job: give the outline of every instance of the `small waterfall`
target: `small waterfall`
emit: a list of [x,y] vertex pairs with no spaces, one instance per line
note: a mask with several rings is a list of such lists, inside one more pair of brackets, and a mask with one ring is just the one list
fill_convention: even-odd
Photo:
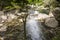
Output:
[[43,38],[42,27],[41,29],[42,25],[37,23],[39,22],[34,19],[35,17],[31,15],[34,15],[34,13],[32,14],[30,14],[27,19],[26,25],[27,37],[28,37],[27,40],[43,40]]

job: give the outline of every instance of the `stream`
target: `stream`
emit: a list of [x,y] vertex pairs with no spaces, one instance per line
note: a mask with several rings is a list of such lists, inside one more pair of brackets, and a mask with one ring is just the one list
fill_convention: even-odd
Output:
[[28,17],[27,18],[26,26],[27,36],[27,40],[45,40],[42,38],[44,38],[42,30],[42,26],[40,22],[40,25],[37,20],[34,18],[38,18],[34,15],[40,13],[38,11],[30,10],[30,12],[28,13],[30,13]]

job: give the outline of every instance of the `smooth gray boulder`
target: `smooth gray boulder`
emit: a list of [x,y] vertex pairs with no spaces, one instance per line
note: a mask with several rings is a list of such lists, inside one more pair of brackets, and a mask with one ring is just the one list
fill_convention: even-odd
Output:
[[52,18],[46,18],[45,21],[45,25],[49,27],[53,27],[54,28],[58,26],[58,22],[54,17]]

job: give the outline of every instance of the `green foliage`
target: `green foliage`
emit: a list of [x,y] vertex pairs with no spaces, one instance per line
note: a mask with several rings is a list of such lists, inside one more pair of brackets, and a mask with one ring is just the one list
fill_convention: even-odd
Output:
[[50,11],[46,9],[42,9],[38,11],[41,13],[45,13],[48,14],[49,12]]
[[14,8],[18,8],[18,9],[22,7],[22,8],[26,6],[28,4],[32,4],[41,3],[41,5],[43,0],[0,0],[0,7],[3,9],[9,9]]
[[60,40],[60,30],[59,29],[55,29],[58,30],[56,32],[56,36],[51,39],[53,40]]
[[51,7],[55,8],[56,7],[60,7],[60,0],[44,0],[44,5],[47,7]]
[[2,9],[6,8],[4,9],[16,8],[23,7],[28,3],[27,0],[0,0],[0,5],[2,8]]
[[29,4],[32,4],[41,3],[42,5],[43,1],[43,0],[27,0]]

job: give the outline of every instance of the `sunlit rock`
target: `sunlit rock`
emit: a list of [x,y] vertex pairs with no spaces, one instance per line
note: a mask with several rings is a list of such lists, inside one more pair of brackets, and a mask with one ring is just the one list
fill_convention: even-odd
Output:
[[5,20],[7,19],[7,16],[6,15],[2,15],[1,18]]
[[3,22],[7,21],[7,16],[6,15],[2,15],[1,18],[2,22]]
[[53,27],[53,28],[58,26],[58,21],[54,18],[47,18],[45,21],[45,25],[49,27]]
[[49,17],[47,14],[43,14],[41,13],[37,15],[35,19],[39,21],[44,22],[45,19]]
[[13,14],[8,14],[8,18],[9,17],[12,19],[17,17]]
[[4,26],[0,27],[0,33],[2,30],[2,32],[7,30],[7,26],[2,25]]
[[51,11],[49,14],[50,17],[54,17],[53,13]]
[[4,40],[4,37],[0,37],[0,40]]
[[44,14],[40,13],[39,15],[38,13],[38,18],[42,19],[43,18],[44,19],[50,17],[46,14]]
[[7,21],[7,16],[5,15],[1,15],[0,18],[0,23],[2,23],[6,21]]
[[6,20],[9,22],[13,20],[11,19],[16,19],[18,17],[16,15],[12,14],[7,14],[8,19]]
[[19,22],[23,22],[23,20],[21,19],[19,19]]
[[3,26],[2,22],[0,25],[1,26]]

